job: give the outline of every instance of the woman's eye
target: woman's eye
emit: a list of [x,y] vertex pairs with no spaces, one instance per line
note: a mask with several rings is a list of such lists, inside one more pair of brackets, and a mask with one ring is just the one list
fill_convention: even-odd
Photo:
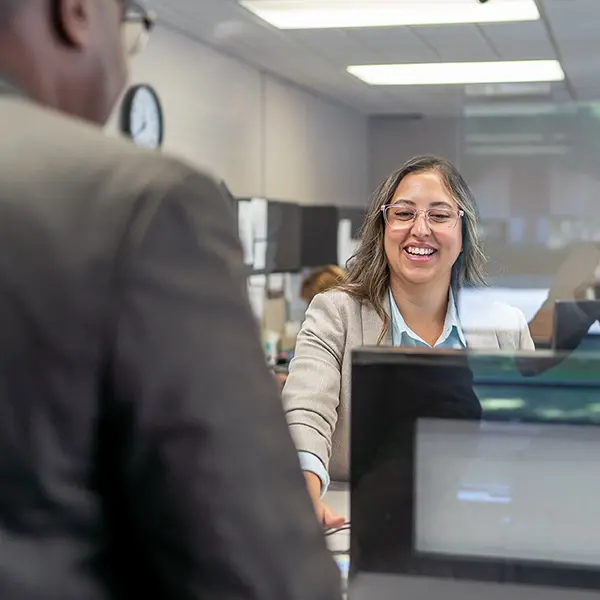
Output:
[[436,221],[441,222],[446,221],[451,218],[451,214],[447,212],[436,212],[430,214],[430,218]]

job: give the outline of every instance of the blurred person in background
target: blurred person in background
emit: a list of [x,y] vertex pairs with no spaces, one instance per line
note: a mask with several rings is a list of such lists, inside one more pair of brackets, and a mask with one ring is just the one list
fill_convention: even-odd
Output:
[[336,265],[327,265],[315,269],[303,279],[300,289],[300,298],[309,305],[317,294],[322,293],[331,289],[339,286],[344,282],[346,275],[344,269]]
[[[597,299],[598,282],[600,282],[600,247],[592,243],[588,243],[574,249],[558,268],[553,280],[546,300],[531,320],[529,325],[532,336],[537,345],[546,346],[551,345],[553,336],[555,301],[579,301],[591,299]],[[571,339],[576,346],[585,337],[589,329],[596,320],[596,316],[591,316],[582,311],[573,311]]]
[[[138,5],[120,0],[0,0],[0,324],[2,331],[0,355],[0,599],[7,600],[152,598],[157,599],[334,600],[340,596],[339,575],[314,516],[275,386],[265,364],[256,324],[246,297],[242,255],[226,188],[209,176],[157,152],[146,152],[123,140],[111,139],[100,132],[127,80],[127,50],[132,51],[151,28],[153,18]],[[244,357],[231,377],[231,348]]]
[[476,203],[472,193],[457,169],[445,159],[423,155],[410,160],[386,178],[373,194],[363,229],[359,249],[349,264],[349,274],[340,288],[316,296],[309,307],[299,336],[283,394],[284,408],[318,518],[325,527],[338,527],[344,522],[321,501],[331,479],[347,482],[349,473],[349,426],[351,379],[351,352],[354,347],[381,344],[430,348],[535,349],[521,310],[499,303],[492,303],[486,313],[489,327],[481,331],[463,332],[457,313],[455,295],[460,287],[483,284],[485,259],[478,236]]
[[[559,266],[553,279],[546,299],[529,322],[530,331],[537,348],[553,349],[552,353],[532,361],[525,357],[518,361],[517,365],[524,375],[533,376],[552,368],[566,359],[577,349],[587,336],[589,330],[599,318],[600,313],[595,302],[587,305],[586,300],[600,300],[600,247],[593,243],[586,243],[574,249]],[[555,314],[557,301],[570,303],[564,308],[561,317],[562,321],[556,330]]]

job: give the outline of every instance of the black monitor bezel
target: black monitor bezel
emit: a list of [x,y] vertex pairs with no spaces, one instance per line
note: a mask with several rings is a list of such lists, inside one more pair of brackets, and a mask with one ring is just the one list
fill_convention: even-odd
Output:
[[[418,552],[415,545],[416,534],[415,487],[414,485],[409,515],[404,516],[412,522],[410,539],[407,544],[411,549],[410,568],[406,568],[406,563],[400,561],[396,570],[379,570],[365,569],[359,570],[352,566],[352,554],[350,577],[354,577],[361,573],[388,575],[415,576],[443,579],[525,585],[539,587],[552,587],[600,591],[600,564],[596,567],[566,563],[532,560],[490,558],[486,557],[476,558],[465,556]],[[449,361],[463,359],[467,355],[482,358],[488,357],[511,356],[528,364],[539,360],[541,364],[556,363],[557,353],[552,351],[524,352],[511,353],[470,350],[464,351],[460,350],[376,347],[362,347],[352,351],[352,370],[353,384],[362,366],[388,364],[409,365],[418,362],[433,365],[441,360]],[[600,366],[600,353],[592,356],[586,355],[580,360],[596,360]],[[414,455],[412,461],[413,481],[416,481],[416,463]],[[553,425],[571,425],[568,421],[553,420]],[[352,406],[362,401],[353,391]],[[356,515],[352,513],[353,502],[350,498],[351,521],[355,521]],[[594,427],[599,427],[598,423],[589,423]],[[349,454],[352,460],[352,442]],[[589,385],[589,381],[582,384]],[[371,398],[364,400],[371,402]]]

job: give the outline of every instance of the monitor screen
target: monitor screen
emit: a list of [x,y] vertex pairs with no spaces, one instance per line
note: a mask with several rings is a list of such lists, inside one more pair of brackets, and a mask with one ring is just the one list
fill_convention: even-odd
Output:
[[580,566],[600,567],[600,539],[596,527],[600,489],[598,470],[600,463],[600,428],[570,425],[507,423],[470,424],[465,422],[422,419],[417,425],[415,461],[415,528],[414,547],[417,552],[458,557],[546,562]]

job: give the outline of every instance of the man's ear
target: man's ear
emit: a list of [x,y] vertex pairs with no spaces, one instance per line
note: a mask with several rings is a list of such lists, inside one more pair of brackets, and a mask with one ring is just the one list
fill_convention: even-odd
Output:
[[93,9],[92,5],[92,0],[56,0],[53,2],[54,12],[54,21],[57,33],[64,43],[76,49],[85,47],[88,43],[90,36],[90,30],[91,14]]

